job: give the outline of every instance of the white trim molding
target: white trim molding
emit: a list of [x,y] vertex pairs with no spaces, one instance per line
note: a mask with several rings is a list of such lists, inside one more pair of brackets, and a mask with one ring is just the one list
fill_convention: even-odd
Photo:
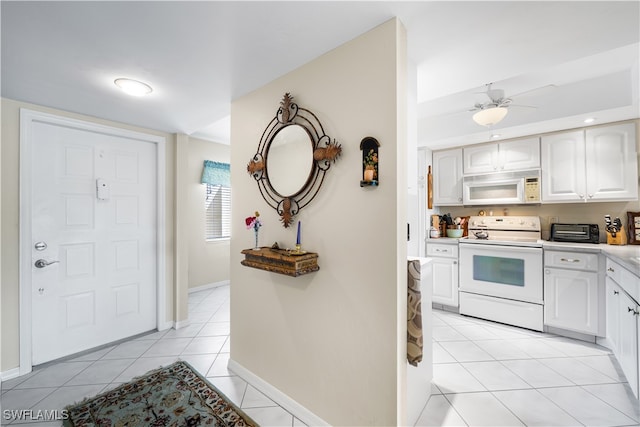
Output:
[[5,381],[10,380],[19,376],[20,376],[20,372],[19,368],[15,368],[2,372],[0,372],[0,379],[1,381]]
[[188,293],[192,293],[215,288],[223,286],[230,285],[230,280],[222,280],[224,281],[215,282],[198,286],[197,287],[189,288]]
[[[166,298],[167,299],[166,267],[167,261],[166,246],[166,141],[164,137],[57,115],[21,108],[20,113],[20,195],[19,208],[20,212],[19,253],[20,278],[19,309],[19,341],[20,345],[19,358],[19,375],[28,374],[32,369],[32,326],[31,275],[32,271],[31,260],[31,222],[32,208],[30,200],[32,189],[31,175],[32,171],[33,123],[44,123],[120,137],[156,144],[157,195],[156,200],[157,223],[156,238],[157,277],[156,298],[156,326],[159,331],[172,327],[173,322],[167,320]],[[9,373],[14,374],[12,369]]]
[[331,425],[281,391],[232,359],[230,358],[228,362],[228,369],[237,375],[295,416],[297,418],[309,426],[329,426]]

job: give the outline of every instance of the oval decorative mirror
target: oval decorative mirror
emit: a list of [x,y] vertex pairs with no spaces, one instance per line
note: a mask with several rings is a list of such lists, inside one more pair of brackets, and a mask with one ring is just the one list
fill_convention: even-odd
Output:
[[327,136],[320,122],[312,112],[295,104],[291,95],[286,92],[274,118],[267,126],[260,140],[257,151],[247,166],[247,170],[257,182],[260,192],[267,204],[277,211],[284,226],[289,227],[297,213],[311,202],[319,190],[324,180],[324,176],[330,166],[340,155],[342,150],[341,146]]
[[303,189],[313,170],[313,141],[307,132],[302,126],[295,124],[281,128],[275,135],[268,148],[269,154],[266,158],[265,168],[269,181],[275,192],[282,196],[293,196]]

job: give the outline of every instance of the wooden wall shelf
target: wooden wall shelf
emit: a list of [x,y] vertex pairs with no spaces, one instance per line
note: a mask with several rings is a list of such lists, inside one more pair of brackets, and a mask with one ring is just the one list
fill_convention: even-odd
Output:
[[317,263],[318,253],[307,252],[300,254],[292,255],[292,252],[280,249],[274,249],[267,247],[262,247],[259,249],[245,249],[240,252],[245,255],[245,259],[241,261],[241,264],[250,267],[295,277],[317,271],[319,267]]

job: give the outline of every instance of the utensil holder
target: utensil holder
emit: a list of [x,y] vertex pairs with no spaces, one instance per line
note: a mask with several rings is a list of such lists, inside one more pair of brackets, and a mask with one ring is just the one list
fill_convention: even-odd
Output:
[[[612,245],[626,245],[627,243],[626,231],[622,230],[615,233],[607,232],[606,231],[607,237],[607,244]],[[615,234],[615,236],[612,235]]]

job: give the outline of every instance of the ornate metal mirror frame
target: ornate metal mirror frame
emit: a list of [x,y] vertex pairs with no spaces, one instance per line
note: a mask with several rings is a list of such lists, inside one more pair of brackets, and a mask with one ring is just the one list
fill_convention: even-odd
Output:
[[[341,146],[324,133],[324,129],[318,119],[312,112],[297,105],[290,94],[286,93],[281,101],[275,117],[268,125],[263,133],[259,143],[257,152],[247,166],[247,171],[256,181],[261,194],[268,205],[276,210],[285,228],[290,226],[294,216],[312,201],[318,192],[331,165],[340,155],[342,150]],[[277,182],[289,179],[280,175],[284,169],[298,170],[302,168],[302,174],[306,173],[304,164],[310,164],[307,178],[298,176],[298,182],[303,182],[297,190],[278,188],[268,176],[279,174]],[[312,158],[287,158],[284,162],[281,158],[276,161],[276,145],[279,157],[283,154],[287,156],[296,154],[304,156],[299,149],[286,151],[287,144],[310,144],[310,149],[302,148],[303,152],[307,151]],[[284,130],[291,126],[299,126],[305,130],[308,141],[304,138],[300,140],[301,131],[289,132],[295,128]],[[286,141],[287,135],[298,133],[298,139],[294,141]],[[295,184],[296,180],[294,176],[292,180]],[[273,157],[270,163],[270,153]],[[284,164],[292,166],[288,168]],[[302,163],[302,167],[296,167]]]

